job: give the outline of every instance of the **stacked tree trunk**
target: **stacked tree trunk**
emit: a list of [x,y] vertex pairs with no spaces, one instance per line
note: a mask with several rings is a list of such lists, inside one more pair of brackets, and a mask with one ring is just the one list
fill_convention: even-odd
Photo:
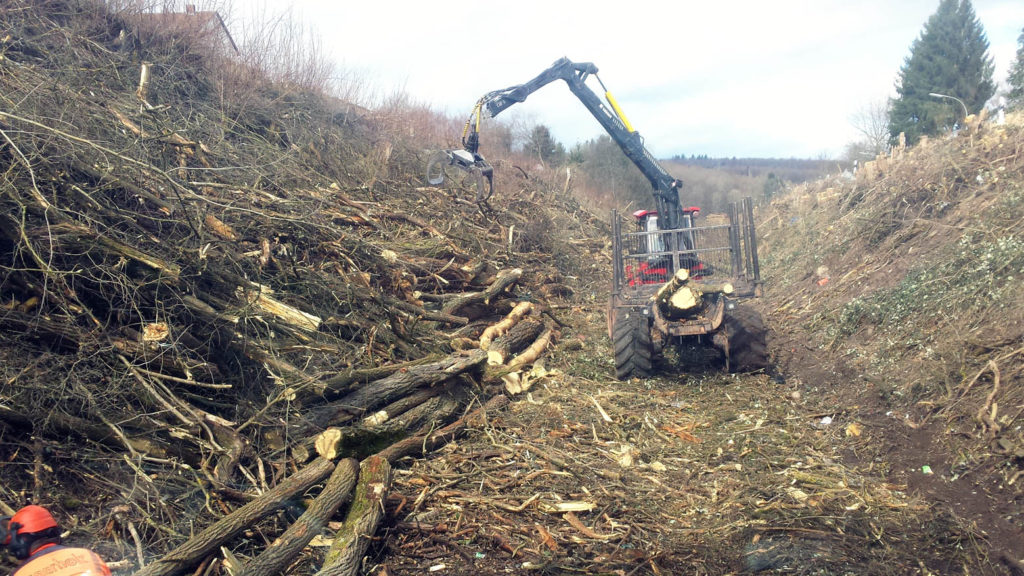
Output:
[[655,302],[664,318],[675,320],[692,317],[700,313],[703,309],[705,295],[719,293],[727,295],[733,293],[734,289],[731,283],[712,284],[692,282],[687,269],[680,269],[658,291],[655,296]]

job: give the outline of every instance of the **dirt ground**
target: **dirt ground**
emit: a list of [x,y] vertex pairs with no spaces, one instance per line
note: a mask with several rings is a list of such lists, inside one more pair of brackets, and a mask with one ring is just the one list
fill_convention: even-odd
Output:
[[1019,569],[1020,502],[1003,502],[967,470],[955,471],[944,458],[943,431],[938,424],[915,425],[912,415],[887,411],[880,402],[867,404],[862,384],[840,366],[831,370],[818,352],[776,331],[770,337],[777,365],[768,374],[728,375],[710,365],[686,375],[668,359],[656,379],[613,381],[602,312],[597,305],[563,312],[578,320],[546,367],[551,373],[506,411],[490,416],[490,425],[433,455],[397,466],[386,522],[368,559],[367,573],[380,574],[707,574],[779,573],[790,574],[1007,574]]

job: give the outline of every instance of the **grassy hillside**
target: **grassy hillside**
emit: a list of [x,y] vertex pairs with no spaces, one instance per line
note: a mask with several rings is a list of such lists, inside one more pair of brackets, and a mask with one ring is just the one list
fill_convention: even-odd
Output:
[[[778,369],[797,378],[797,387],[809,400],[878,427],[893,478],[905,483],[932,505],[948,507],[955,514],[976,523],[995,550],[994,561],[1004,555],[1019,560],[1019,543],[1023,541],[1024,391],[1020,378],[1024,369],[1024,293],[1020,289],[1024,267],[1024,116],[1011,116],[1005,126],[975,125],[955,136],[931,140],[863,167],[854,179],[830,179],[804,185],[772,203],[761,212],[761,259],[767,280],[765,305],[776,336],[774,344]],[[935,476],[921,473],[926,464]]]

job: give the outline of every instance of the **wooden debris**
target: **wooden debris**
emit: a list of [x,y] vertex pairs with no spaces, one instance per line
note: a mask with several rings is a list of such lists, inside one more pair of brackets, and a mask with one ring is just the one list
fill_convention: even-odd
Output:
[[523,350],[536,340],[544,328],[543,321],[537,318],[527,318],[511,327],[505,334],[501,336],[486,348],[487,364],[493,366],[505,364],[513,355]]
[[303,331],[314,332],[319,329],[321,322],[320,318],[279,301],[270,296],[273,291],[262,285],[255,288],[248,288],[238,287],[237,292],[238,296],[249,305],[261,311],[272,315],[289,326],[293,326]]
[[297,426],[295,433],[302,437],[319,431],[329,426],[349,422],[369,410],[403,397],[418,388],[439,383],[467,371],[471,370],[485,362],[485,352],[477,350],[467,355],[456,354],[438,362],[414,366],[363,386],[335,401],[312,409],[307,413],[305,421]]
[[336,468],[333,462],[323,459],[317,459],[298,472],[254,500],[216,522],[168,554],[138,571],[134,576],[172,576],[184,573],[224,543],[242,531],[248,528],[257,520],[281,508],[287,500],[327,477]]
[[717,293],[732,294],[734,290],[733,286],[729,283],[716,284],[691,282],[687,269],[681,269],[667,282],[659,289],[655,296],[655,302],[661,312],[666,318],[675,319],[694,315],[699,311],[702,304],[704,295]]
[[536,341],[514,358],[507,364],[508,368],[513,369],[517,369],[536,361],[551,342],[555,334],[554,329],[549,327],[538,337]]
[[496,297],[512,285],[519,281],[523,273],[523,269],[516,268],[500,271],[484,292],[466,293],[453,298],[446,302],[442,308],[442,312],[449,315],[463,316],[472,320],[481,316],[480,309],[490,303],[492,299]]
[[428,429],[417,435],[395,443],[378,454],[390,462],[396,462],[399,458],[421,452],[430,452],[460,436],[469,426],[480,426],[486,423],[488,414],[496,412],[507,405],[510,399],[502,394],[489,399],[487,403],[445,427],[437,430]]
[[325,558],[323,567],[317,572],[315,576],[355,576],[359,571],[365,551],[383,516],[384,510],[383,503],[391,489],[391,465],[387,460],[378,456],[371,456],[360,464],[359,479],[351,505],[342,526],[335,534],[334,542]]
[[246,564],[240,576],[274,576],[284,573],[285,569],[307,544],[325,528],[329,519],[343,503],[351,498],[353,487],[359,477],[359,463],[353,459],[346,459],[339,462],[323,489],[306,510],[284,533],[273,542],[257,557]]
[[502,320],[487,328],[480,336],[479,345],[480,349],[487,350],[494,339],[505,334],[518,322],[527,314],[531,312],[534,307],[532,302],[526,301],[517,304],[510,313],[505,316]]

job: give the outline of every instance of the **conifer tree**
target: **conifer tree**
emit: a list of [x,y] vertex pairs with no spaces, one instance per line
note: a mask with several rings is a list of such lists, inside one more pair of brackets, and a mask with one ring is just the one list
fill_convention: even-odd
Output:
[[[900,133],[906,133],[907,144],[914,144],[924,135],[935,135],[945,128],[963,124],[965,107],[968,114],[977,113],[995,91],[992,57],[988,54],[989,42],[969,0],[940,0],[938,9],[927,21],[921,34],[911,45],[911,52],[901,68],[897,85],[897,97],[893,99],[889,117],[889,131],[892,143],[896,142]],[[942,94],[950,98],[930,96],[934,93]]]
[[564,163],[566,155],[565,146],[553,138],[548,127],[544,125],[536,125],[531,133],[529,140],[526,145],[526,151],[543,163],[550,166],[557,166]]
[[1010,88],[1008,96],[1008,107],[1013,110],[1020,109],[1024,109],[1024,30],[1023,28],[1021,34],[1018,38],[1018,46],[1015,59],[1010,69],[1009,75],[1007,80]]

